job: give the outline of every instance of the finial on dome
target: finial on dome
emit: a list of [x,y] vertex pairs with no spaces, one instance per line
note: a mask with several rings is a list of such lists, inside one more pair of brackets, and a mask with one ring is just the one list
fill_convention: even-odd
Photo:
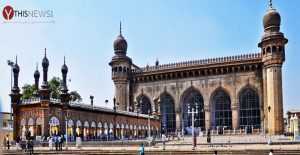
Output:
[[120,20],[120,34],[122,34],[122,24]]
[[268,1],[270,2],[270,8],[274,8],[272,6],[272,0]]
[[45,54],[44,54],[46,58],[46,47],[45,49]]
[[16,56],[16,65],[17,63],[17,54]]
[[64,57],[64,65],[65,63],[65,55]]
[[36,70],[38,70],[38,61],[36,64]]

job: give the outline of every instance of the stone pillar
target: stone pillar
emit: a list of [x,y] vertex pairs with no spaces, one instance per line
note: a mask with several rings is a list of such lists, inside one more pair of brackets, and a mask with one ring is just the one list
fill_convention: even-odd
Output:
[[234,103],[231,107],[232,111],[232,128],[234,129],[238,129],[239,126],[238,121],[239,123],[238,112],[238,103]]
[[207,103],[205,106],[204,104],[205,118],[205,126],[206,130],[211,129],[211,108]]
[[181,128],[180,129],[181,126],[182,119],[181,115],[182,117],[181,110],[178,106],[175,111],[176,113],[176,130],[180,130]]

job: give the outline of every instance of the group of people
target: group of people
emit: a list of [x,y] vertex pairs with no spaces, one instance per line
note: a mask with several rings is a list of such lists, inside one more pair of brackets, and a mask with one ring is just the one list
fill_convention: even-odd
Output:
[[[34,142],[33,138],[29,136],[26,140],[25,147],[25,151],[29,151],[29,154],[33,154]],[[10,149],[10,141],[9,136],[8,134],[5,138],[4,136],[4,146],[7,146],[4,148]],[[20,144],[21,140],[19,136],[16,139],[16,150],[22,150],[22,147],[21,149]]]
[[49,149],[52,150],[53,150],[53,144],[54,142],[55,146],[56,151],[60,151],[58,150],[62,151],[62,147],[64,140],[64,139],[63,135],[52,135],[54,136],[50,136],[48,140],[49,144]]

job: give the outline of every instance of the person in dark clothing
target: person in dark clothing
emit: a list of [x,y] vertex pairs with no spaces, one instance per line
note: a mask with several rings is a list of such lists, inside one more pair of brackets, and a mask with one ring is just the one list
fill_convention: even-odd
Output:
[[55,135],[54,139],[56,151],[58,151],[58,137],[56,136]]
[[33,154],[34,142],[32,137],[29,142],[29,153],[32,154]]
[[9,135],[7,135],[6,140],[7,149],[10,149],[10,144],[9,146],[10,142],[9,139]]

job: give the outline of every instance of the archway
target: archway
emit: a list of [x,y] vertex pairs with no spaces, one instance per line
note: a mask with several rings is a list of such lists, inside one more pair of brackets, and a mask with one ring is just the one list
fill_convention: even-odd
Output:
[[231,103],[230,96],[223,90],[218,90],[214,95],[212,101],[212,115],[211,113],[212,127],[213,129],[217,129],[220,133],[223,133],[223,128],[226,129],[231,129],[232,127],[232,118]]
[[[42,120],[39,116],[36,120],[36,136],[40,136],[38,137],[41,138],[42,132]],[[37,137],[36,140],[38,139]]]
[[51,118],[49,122],[50,126],[51,135],[54,135],[52,134],[57,135],[59,134],[59,130],[60,122],[58,118],[54,116],[54,117]]
[[175,106],[173,98],[168,94],[166,93],[162,93],[164,94],[160,95],[160,107],[162,116],[161,117],[161,122],[162,122],[161,126],[163,131],[166,132],[175,132],[176,128],[176,121],[175,110]]
[[32,118],[29,118],[28,123],[28,130],[30,134],[30,135],[28,136],[33,137],[35,133],[34,130],[34,122]]
[[84,123],[84,133],[83,131],[84,135],[84,140],[89,140],[89,132],[90,134],[89,128],[89,124],[86,120]]
[[82,137],[82,124],[80,120],[79,119],[76,123],[76,137]]
[[256,91],[250,88],[246,88],[242,90],[239,96],[239,127],[243,129],[246,129],[248,133],[251,132],[252,132],[252,128],[255,129],[260,128],[260,114],[259,101],[259,97]]
[[68,137],[70,140],[74,140],[74,130],[73,132],[74,123],[72,119],[71,119],[69,120],[68,121],[68,125],[67,129]]
[[152,112],[151,103],[148,97],[144,95],[143,95],[136,100],[139,102],[140,106],[140,113],[148,115],[148,110],[150,110],[150,116]]
[[[204,101],[202,95],[194,89],[187,92],[183,100],[183,107],[182,105],[183,111],[183,121],[185,132],[185,134],[190,133],[191,133],[192,121],[192,114],[189,114],[188,111],[192,111],[192,107],[194,110],[194,111],[198,111],[198,113],[196,113],[194,119],[195,119],[195,123],[194,126],[196,127],[200,127],[203,131],[205,127],[205,120],[204,105]],[[190,107],[190,109],[187,108]]]
[[91,139],[95,139],[96,137],[96,123],[93,121],[91,124],[90,132],[91,134]]

